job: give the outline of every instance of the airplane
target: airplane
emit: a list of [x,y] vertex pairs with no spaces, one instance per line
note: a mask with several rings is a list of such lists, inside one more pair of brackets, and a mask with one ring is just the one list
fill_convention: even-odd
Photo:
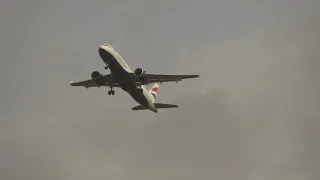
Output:
[[[171,75],[153,74],[149,74],[141,68],[136,68],[133,72],[128,65],[114,48],[111,45],[105,44],[99,47],[99,54],[104,63],[106,64],[105,69],[109,69],[111,73],[104,75],[97,71],[93,71],[91,74],[91,79],[86,80],[77,82],[72,81],[71,79],[70,84],[72,86],[82,86],[88,89],[90,87],[101,87],[106,86],[110,88],[108,95],[115,95],[114,87],[120,88],[129,94],[139,105],[132,108],[133,111],[140,110],[150,110],[153,112],[158,113],[158,109],[169,108],[178,108],[178,105],[158,103],[156,101],[159,89],[159,85],[158,83],[162,84],[164,82],[176,82],[181,81],[184,79],[196,78],[200,75]],[[145,85],[149,85],[151,83],[155,83],[151,89],[149,90],[146,89]]]

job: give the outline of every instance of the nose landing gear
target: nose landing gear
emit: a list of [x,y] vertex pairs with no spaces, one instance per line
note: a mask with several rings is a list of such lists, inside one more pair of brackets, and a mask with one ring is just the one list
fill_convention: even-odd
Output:
[[106,65],[104,68],[105,70],[109,69],[109,64],[107,62]]
[[139,93],[142,94],[143,93],[143,89],[141,88],[137,88]]

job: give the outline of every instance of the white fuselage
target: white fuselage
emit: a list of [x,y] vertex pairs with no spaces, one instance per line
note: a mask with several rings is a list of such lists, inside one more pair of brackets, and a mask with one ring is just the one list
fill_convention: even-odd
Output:
[[[109,45],[101,45],[99,49],[99,54],[101,58],[108,66],[111,72],[112,76],[118,83],[121,88],[125,91],[130,94],[133,99],[140,104],[146,107],[152,111],[157,113],[157,109],[154,107],[155,99],[152,94],[148,91],[144,85],[141,85],[141,87],[138,87],[136,85],[129,75],[129,73],[133,73],[133,72],[127,64],[117,52]],[[139,89],[140,88],[142,89],[142,94]]]

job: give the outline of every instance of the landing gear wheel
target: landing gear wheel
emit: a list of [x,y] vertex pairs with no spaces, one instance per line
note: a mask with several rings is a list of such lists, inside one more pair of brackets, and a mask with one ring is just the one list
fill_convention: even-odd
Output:
[[108,93],[108,95],[114,95],[115,94],[114,90],[109,90]]

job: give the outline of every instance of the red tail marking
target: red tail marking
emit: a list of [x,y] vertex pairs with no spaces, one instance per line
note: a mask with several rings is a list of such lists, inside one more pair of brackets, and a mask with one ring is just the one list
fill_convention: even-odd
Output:
[[153,90],[151,91],[158,92],[158,89],[160,88],[155,87],[151,89]]

